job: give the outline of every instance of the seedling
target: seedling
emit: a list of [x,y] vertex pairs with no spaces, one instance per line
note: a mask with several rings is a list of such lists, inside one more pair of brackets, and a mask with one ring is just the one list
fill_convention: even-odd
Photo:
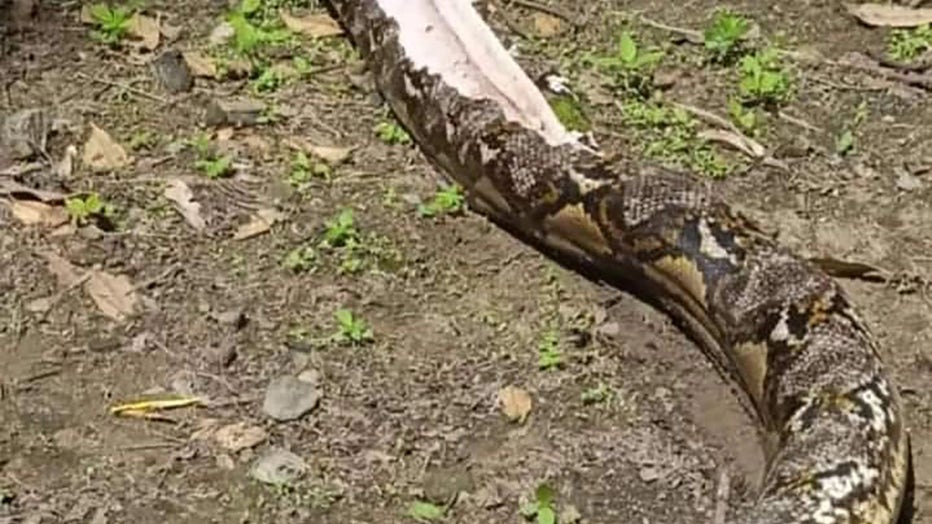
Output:
[[653,70],[663,57],[665,52],[655,49],[645,50],[640,47],[631,31],[624,30],[620,33],[614,53],[608,56],[588,57],[596,66],[613,76],[617,87],[628,93],[641,96],[649,94],[653,79]]
[[547,483],[542,483],[537,488],[535,492],[535,500],[529,502],[521,506],[520,512],[527,520],[536,519],[537,524],[556,524],[556,512],[553,506],[555,495],[554,491]]
[[390,145],[406,145],[411,143],[411,138],[407,131],[398,123],[392,122],[386,120],[379,123],[375,126],[374,131],[379,139],[383,142]]
[[907,62],[916,58],[926,51],[932,48],[932,29],[928,23],[911,29],[895,29],[891,31],[887,39],[887,54],[891,59]]
[[234,33],[232,41],[233,48],[237,53],[246,55],[253,54],[265,45],[283,43],[292,39],[292,35],[288,30],[272,27],[265,27],[253,24],[253,20],[257,19],[262,2],[258,0],[243,0],[235,10],[228,14],[227,21],[233,29]]
[[855,129],[868,117],[868,112],[866,103],[862,102],[858,107],[853,118],[844,127],[840,134],[836,137],[835,144],[835,150],[838,155],[843,156],[850,154],[855,149]]
[[740,50],[742,40],[749,30],[749,24],[747,19],[728,10],[719,10],[715,15],[711,23],[703,33],[705,47],[712,57],[713,61],[721,63],[727,62],[735,57]]
[[104,202],[97,193],[91,193],[82,198],[80,197],[67,198],[65,201],[65,207],[67,212],[73,223],[80,225],[86,224],[90,219],[99,217],[108,218],[112,216],[113,210],[112,206]]
[[105,4],[100,3],[90,6],[89,13],[96,27],[91,32],[92,38],[102,43],[113,46],[117,45],[129,31],[132,12],[130,8],[123,6],[111,7]]
[[359,237],[359,233],[355,226],[355,218],[352,208],[343,208],[336,217],[327,222],[321,246],[330,248],[339,247],[353,247],[358,243]]
[[790,75],[780,67],[777,52],[771,48],[751,55],[744,56],[739,63],[740,77],[739,91],[744,103],[768,105],[777,105],[789,99],[791,88]]
[[285,257],[282,263],[285,268],[295,272],[303,272],[315,270],[318,261],[316,252],[312,246],[302,246],[291,250]]
[[407,516],[419,522],[427,522],[439,520],[444,516],[446,510],[442,507],[428,502],[420,501],[416,501],[410,505],[407,512]]
[[419,215],[423,217],[433,217],[442,214],[451,214],[461,212],[465,204],[465,197],[458,185],[454,184],[446,186],[437,192],[429,203],[425,204],[420,204],[417,209]]
[[349,309],[340,309],[335,312],[335,318],[338,325],[338,329],[332,337],[333,341],[339,344],[359,345],[372,340],[373,336],[371,330],[362,319],[358,318]]
[[233,158],[227,155],[216,157],[212,157],[195,161],[195,167],[203,172],[209,179],[215,179],[227,176],[233,172],[232,166]]
[[734,123],[742,130],[753,135],[757,135],[759,131],[758,125],[759,123],[759,116],[755,108],[747,108],[738,100],[734,98],[729,100],[728,107],[729,115]]
[[558,331],[553,328],[549,328],[543,335],[538,345],[539,358],[538,363],[539,368],[543,370],[547,370],[558,367],[562,364],[562,353],[560,350],[560,339]]
[[325,180],[330,180],[332,173],[332,169],[327,163],[313,161],[309,156],[300,150],[294,156],[291,163],[291,172],[289,176],[289,183],[296,188],[303,188],[313,178],[321,178]]

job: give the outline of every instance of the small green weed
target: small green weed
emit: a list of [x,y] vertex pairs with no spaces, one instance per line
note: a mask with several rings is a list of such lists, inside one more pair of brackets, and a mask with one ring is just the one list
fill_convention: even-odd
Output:
[[232,167],[233,157],[228,155],[222,155],[222,156],[200,159],[195,162],[195,167],[204,173],[208,178],[213,179],[221,178],[230,175],[233,171]]
[[731,98],[728,104],[728,112],[731,119],[741,130],[752,135],[759,134],[759,122],[760,117],[756,109],[745,107],[739,99]]
[[583,403],[587,405],[605,402],[612,397],[612,390],[606,385],[601,383],[596,387],[588,389],[581,394],[581,399]]
[[441,519],[445,513],[445,509],[442,507],[429,502],[420,501],[416,501],[409,506],[406,515],[411,518],[419,522],[426,522],[435,521]]
[[622,105],[622,113],[624,122],[632,127],[638,133],[642,152],[649,157],[683,167],[714,178],[724,177],[729,171],[729,165],[703,141],[697,137],[698,122],[684,110],[675,107],[671,108],[658,102],[644,102],[634,99],[630,99]]
[[312,160],[305,152],[299,151],[294,156],[291,163],[291,169],[288,179],[290,184],[294,187],[300,190],[305,188],[312,178],[317,178],[329,181],[332,175],[332,168],[326,163]]
[[343,208],[336,217],[327,222],[321,246],[329,248],[340,247],[348,247],[356,245],[359,241],[359,233],[355,226],[355,217],[352,208]]
[[363,320],[357,317],[349,309],[338,309],[334,315],[338,325],[337,331],[332,335],[332,339],[335,343],[342,344],[359,345],[373,340],[373,335],[371,330]]
[[767,49],[742,57],[739,63],[740,80],[739,91],[742,101],[746,104],[759,104],[767,106],[779,105],[787,101],[790,97],[792,88],[790,75],[780,64],[777,51],[773,49]]
[[285,268],[295,272],[307,272],[316,269],[318,262],[318,258],[316,250],[311,246],[301,246],[290,250],[283,260],[282,263]]
[[553,327],[545,331],[538,345],[538,355],[539,353],[538,365],[540,369],[547,370],[559,367],[563,361],[563,356],[560,347],[560,338],[558,330]]
[[412,140],[408,132],[398,123],[385,120],[375,126],[374,131],[379,139],[383,142],[390,145],[405,145],[410,144]]
[[889,34],[887,38],[887,47],[886,52],[889,57],[895,60],[907,62],[916,58],[926,51],[932,49],[932,29],[928,23],[923,25],[909,29],[893,29]]
[[747,19],[729,10],[719,10],[715,14],[711,23],[705,30],[703,34],[705,48],[711,55],[713,61],[720,63],[727,63],[739,54],[741,50],[741,42],[749,30],[749,23]]
[[97,41],[112,46],[118,45],[128,32],[130,27],[130,19],[134,11],[128,7],[120,6],[111,7],[107,4],[99,3],[92,5],[89,9],[90,15],[94,23],[95,27],[91,32],[91,37]]
[[113,207],[102,200],[99,194],[95,193],[90,193],[84,197],[74,197],[65,199],[65,207],[67,212],[73,223],[80,225],[84,225],[94,218],[108,218],[112,216],[113,212]]
[[862,102],[857,108],[853,117],[850,121],[845,124],[841,132],[836,136],[835,143],[835,151],[840,156],[845,156],[850,154],[854,151],[856,138],[855,133],[856,128],[862,124],[867,118],[869,114],[866,102]]
[[591,122],[585,112],[581,103],[568,95],[557,95],[549,98],[548,102],[560,122],[569,130],[585,133],[591,130],[592,126]]
[[590,56],[586,59],[591,62],[604,72],[612,76],[615,86],[625,92],[640,96],[648,96],[653,84],[653,71],[664,56],[664,51],[656,49],[644,49],[638,43],[633,32],[625,30],[620,33],[613,53],[606,56]]
[[534,500],[527,502],[520,507],[520,514],[529,520],[535,519],[537,524],[556,524],[556,512],[554,507],[555,493],[553,489],[545,483],[542,483],[536,488]]
[[455,184],[451,184],[444,187],[436,193],[431,201],[426,204],[418,204],[417,211],[421,217],[433,217],[443,214],[454,214],[462,211],[465,204],[465,197],[460,187]]

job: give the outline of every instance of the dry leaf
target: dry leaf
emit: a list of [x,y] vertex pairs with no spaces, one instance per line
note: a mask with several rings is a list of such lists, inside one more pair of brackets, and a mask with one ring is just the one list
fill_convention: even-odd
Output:
[[14,217],[27,225],[43,225],[52,227],[56,227],[64,224],[68,222],[70,218],[67,212],[63,207],[49,205],[42,202],[25,200],[21,201],[14,200],[8,204]]
[[187,184],[179,179],[171,179],[164,191],[164,196],[173,202],[177,211],[181,214],[185,221],[197,231],[201,231],[205,229],[206,223],[200,214],[200,204],[193,200],[193,193]]
[[52,202],[63,203],[66,197],[63,193],[35,189],[6,178],[0,178],[0,195],[6,196],[27,195],[47,203]]
[[81,279],[79,272],[79,268],[57,254],[50,252],[42,252],[41,255],[46,259],[48,269],[56,278],[59,287],[66,288],[72,286]]
[[198,52],[189,51],[181,53],[191,72],[196,77],[217,78],[218,74],[218,69],[214,61],[210,58]]
[[903,6],[873,3],[866,3],[862,4],[845,4],[846,9],[849,13],[863,23],[872,26],[910,28],[932,23],[932,8],[911,8]]
[[116,169],[127,166],[131,162],[130,158],[123,147],[119,144],[107,133],[91,122],[91,131],[90,136],[84,146],[84,150],[82,160],[84,164],[96,171],[106,171]]
[[79,15],[79,22],[86,24],[92,24],[96,23],[94,18],[91,13],[93,5],[92,3],[85,3],[81,8]]
[[508,386],[498,391],[498,399],[502,412],[509,420],[523,423],[532,408],[532,401],[528,392],[522,389],[512,386]]
[[295,32],[318,38],[341,35],[344,32],[337,22],[329,16],[320,14],[312,14],[300,17],[293,16],[286,13],[281,13],[281,19],[288,29]]
[[295,149],[302,150],[332,165],[336,165],[345,161],[349,158],[355,148],[353,147],[330,146],[313,144],[305,140],[288,140],[287,145]]
[[263,428],[253,425],[248,425],[244,422],[237,422],[217,429],[212,436],[215,441],[224,448],[234,453],[244,449],[255,447],[265,441],[267,437],[267,433]]
[[141,41],[141,47],[150,51],[154,50],[159,44],[161,32],[157,21],[150,17],[136,13],[130,19],[129,24],[128,33]]
[[248,223],[238,228],[234,235],[234,239],[239,240],[247,239],[269,231],[271,227],[274,223],[283,219],[285,214],[273,209],[260,209],[251,219]]
[[562,21],[558,18],[547,13],[535,12],[532,18],[533,26],[538,35],[545,38],[556,35],[562,31]]
[[106,272],[98,270],[93,270],[90,278],[85,284],[85,289],[94,301],[102,313],[115,320],[120,321],[124,320],[128,315],[132,314],[138,300],[134,287],[126,275],[112,275]]

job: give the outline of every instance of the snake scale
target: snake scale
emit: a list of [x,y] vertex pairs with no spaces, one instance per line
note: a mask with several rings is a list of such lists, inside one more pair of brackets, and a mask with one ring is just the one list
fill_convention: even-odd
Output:
[[740,509],[732,522],[747,524],[892,524],[898,519],[906,490],[910,451],[899,394],[889,379],[876,341],[841,287],[816,265],[792,253],[719,198],[710,183],[692,175],[632,160],[609,162],[604,155],[562,126],[541,93],[501,44],[469,0],[328,0],[327,6],[348,33],[396,117],[411,134],[428,161],[464,188],[470,208],[541,252],[593,278],[628,289],[670,315],[716,365],[734,379],[750,401],[759,420],[768,461],[756,503]]

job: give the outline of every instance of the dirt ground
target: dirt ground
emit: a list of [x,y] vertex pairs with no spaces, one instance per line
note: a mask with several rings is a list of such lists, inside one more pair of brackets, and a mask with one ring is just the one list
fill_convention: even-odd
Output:
[[[412,145],[373,132],[389,116],[348,46],[340,36],[299,36],[299,47],[270,51],[267,60],[295,65],[294,56],[307,57],[311,72],[292,79],[197,76],[192,89],[175,92],[159,82],[150,61],[170,48],[214,57],[209,38],[231,8],[223,1],[146,2],[143,12],[162,27],[154,50],[135,40],[111,47],[92,37],[77,2],[44,2],[25,24],[7,7],[0,11],[0,117],[33,107],[46,110],[55,124],[45,148],[31,158],[0,155],[0,320],[0,522],[285,522],[346,523],[415,522],[410,507],[419,500],[446,511],[442,522],[522,522],[521,510],[542,482],[552,487],[560,523],[708,523],[725,499],[735,505],[753,495],[763,464],[754,428],[730,387],[667,318],[626,293],[597,285],[546,260],[471,212],[422,215],[442,180]],[[733,202],[804,254],[857,261],[882,269],[885,281],[844,280],[881,341],[906,406],[916,469],[914,523],[932,524],[932,399],[931,304],[926,295],[932,248],[932,106],[924,89],[836,62],[883,48],[889,30],[860,25],[836,2],[761,1],[727,4],[758,25],[761,36],[797,53],[783,59],[794,80],[794,96],[764,118],[755,139],[786,168],[755,164],[719,142],[710,147],[737,167],[715,181]],[[488,21],[534,74],[555,67],[591,102],[595,136],[606,150],[638,155],[638,142],[582,54],[614,45],[625,19],[641,41],[669,47],[655,78],[663,80],[663,98],[727,117],[736,68],[703,62],[704,48],[657,24],[702,31],[720,2],[609,1],[560,3],[580,27],[521,1],[486,11]],[[259,100],[266,106],[255,124],[232,127],[211,123],[211,103],[231,99]],[[171,394],[199,397],[202,404],[158,411],[161,419],[114,415],[111,406]],[[275,384],[289,384],[306,403],[294,416],[271,416],[268,397]],[[341,209],[353,209],[354,245],[320,245]],[[111,213],[66,212],[60,197],[94,193],[113,207]],[[102,149],[116,156],[86,158],[93,124],[113,139]],[[277,457],[290,457],[270,483],[255,468]],[[312,4],[276,2],[299,17],[323,12]],[[337,324],[341,308],[366,323]],[[207,137],[216,151],[198,150],[197,136]],[[853,148],[837,145],[850,125]],[[72,145],[77,154],[70,168],[61,162]],[[229,176],[207,176],[219,165]]]

